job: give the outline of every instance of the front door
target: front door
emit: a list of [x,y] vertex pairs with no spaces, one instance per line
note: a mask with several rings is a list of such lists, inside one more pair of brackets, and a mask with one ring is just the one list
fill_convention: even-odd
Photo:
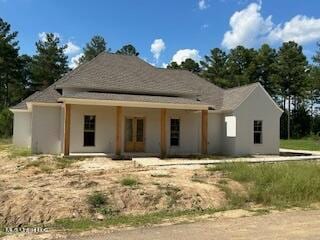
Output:
[[125,152],[144,152],[145,141],[145,137],[144,130],[145,126],[144,122],[145,122],[144,118],[134,117],[132,118],[126,118],[125,121]]

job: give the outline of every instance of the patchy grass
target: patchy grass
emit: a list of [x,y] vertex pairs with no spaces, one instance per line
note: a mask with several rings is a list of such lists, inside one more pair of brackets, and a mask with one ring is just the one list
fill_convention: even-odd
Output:
[[[302,162],[298,163],[258,164],[237,163],[223,164],[219,165],[219,169],[225,173],[227,177],[244,184],[246,186],[248,193],[248,197],[243,199],[235,195],[225,187],[224,191],[225,191],[229,200],[235,205],[241,206],[242,203],[249,201],[269,206],[275,206],[279,208],[292,207],[297,206],[302,207],[306,207],[315,202],[320,202],[320,163],[311,162]],[[223,187],[225,185],[219,185]]]
[[180,191],[182,191],[178,187],[171,185],[167,184],[169,185],[163,186],[159,185],[158,188],[161,190],[163,190],[165,195],[166,195],[168,203],[168,207],[174,207],[177,203],[177,202],[181,197]]
[[280,147],[283,148],[298,150],[305,150],[316,151],[320,151],[320,140],[316,138],[308,137],[310,138],[296,139],[284,140],[280,140]]
[[102,221],[97,221],[90,219],[85,218],[81,219],[67,219],[57,220],[51,227],[56,229],[60,229],[72,231],[84,231],[99,227],[124,226],[142,226],[156,224],[163,222],[164,220],[177,218],[182,217],[194,217],[209,214],[213,214],[219,211],[223,211],[226,209],[216,209],[211,208],[207,209],[198,209],[175,211],[161,211],[149,213],[141,215],[123,215],[111,216],[107,219]]
[[31,161],[30,162],[26,164],[25,168],[34,167],[39,169],[43,172],[48,173],[48,174],[53,172],[55,170],[60,169],[64,169],[69,167],[74,163],[78,161],[82,161],[84,159],[82,158],[67,158],[55,157],[52,159],[47,159],[44,157],[39,157],[39,159]]
[[10,157],[14,158],[19,157],[27,157],[32,155],[31,150],[30,148],[23,148],[17,147],[10,145],[12,146],[8,147],[9,152],[10,156]]
[[92,208],[99,208],[105,205],[107,202],[106,196],[103,193],[99,192],[96,192],[92,193],[92,194],[88,196],[88,203],[91,209]]
[[135,186],[139,184],[138,180],[132,177],[126,177],[122,179],[120,183],[121,183],[122,186],[127,186],[131,187]]

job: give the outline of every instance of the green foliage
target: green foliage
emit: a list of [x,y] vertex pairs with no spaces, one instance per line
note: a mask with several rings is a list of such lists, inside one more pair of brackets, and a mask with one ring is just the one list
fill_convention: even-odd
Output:
[[107,202],[107,200],[104,194],[100,192],[95,192],[90,195],[89,195],[87,200],[90,207],[91,208],[95,209],[103,207]]
[[31,150],[30,148],[24,148],[12,146],[10,146],[8,150],[9,150],[10,157],[14,158],[19,157],[25,157],[30,156],[32,155]]
[[106,51],[110,53],[110,49],[107,49],[106,45],[107,45],[106,41],[105,40],[102,36],[96,35],[97,36],[93,36],[90,42],[86,44],[86,45],[83,49],[83,53],[84,55],[79,59],[79,63],[81,64],[87,62],[91,60],[101,53]]
[[13,115],[11,111],[7,108],[5,108],[0,111],[0,137],[3,138],[7,138],[11,136],[12,136],[13,126]]
[[127,186],[132,187],[138,185],[138,183],[137,179],[136,179],[132,177],[126,177],[122,179],[120,183],[121,183],[122,186]]
[[270,164],[259,164],[255,165],[251,164],[239,163],[225,164],[221,166],[221,169],[227,176],[236,181],[246,184],[248,193],[248,200],[261,204],[283,208],[284,207],[299,206],[304,207],[308,206],[312,203],[320,201],[320,167],[319,163],[302,162],[304,163],[292,163]]
[[116,54],[129,55],[134,56],[138,56],[139,54],[134,46],[130,44],[126,45],[125,45],[120,49],[116,52]]
[[189,58],[179,64],[175,62],[171,62],[167,67],[169,69],[177,69],[186,70],[195,73],[199,73],[201,71],[199,63],[195,62],[193,59]]
[[68,58],[63,51],[68,47],[66,45],[60,46],[60,39],[52,33],[46,33],[45,39],[39,40],[36,44],[36,55],[34,55],[31,67],[32,81],[32,86],[33,90],[42,90],[46,88],[59,79],[64,74],[69,71],[68,64]]

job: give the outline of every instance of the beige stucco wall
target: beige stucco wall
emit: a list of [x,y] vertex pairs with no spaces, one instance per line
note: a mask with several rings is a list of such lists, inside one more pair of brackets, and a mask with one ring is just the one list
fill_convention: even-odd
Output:
[[[234,154],[279,154],[280,123],[280,117],[282,113],[280,109],[274,104],[270,98],[263,89],[262,87],[258,86],[249,96],[234,112],[237,119],[237,136],[235,139]],[[253,137],[253,130],[254,120],[262,120],[263,122],[262,144],[254,144]]]
[[[182,155],[197,154],[201,152],[201,134],[200,136],[201,130],[201,111],[183,110],[174,110],[168,109],[167,112],[167,153],[170,155]],[[180,119],[180,142],[179,146],[170,146],[170,118],[176,118]]]
[[56,154],[61,153],[62,149],[61,148],[61,114],[63,109],[59,106],[54,106],[56,107],[50,106],[51,107],[45,106],[33,106],[32,111],[32,142],[31,146],[32,148],[32,152],[37,153],[49,153]]
[[31,128],[31,112],[15,112],[14,115],[13,135],[13,144],[18,147],[29,148],[31,147],[31,133],[32,135]]
[[[115,148],[116,124],[116,108],[112,107],[83,105],[71,105],[71,116],[70,139],[70,153],[77,153],[114,153]],[[83,147],[83,142],[84,133],[83,135],[84,125],[84,115],[96,115],[96,125],[95,142],[95,146],[91,147]]]

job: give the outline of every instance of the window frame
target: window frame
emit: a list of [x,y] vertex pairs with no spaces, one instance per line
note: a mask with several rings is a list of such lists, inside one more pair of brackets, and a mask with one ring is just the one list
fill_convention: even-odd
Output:
[[[259,145],[263,144],[263,120],[254,120],[253,123],[253,142],[256,146],[256,144]],[[254,141],[256,140],[255,135],[256,134],[260,134],[260,141],[258,142]],[[258,124],[262,126],[256,126],[256,123],[260,123]],[[258,128],[258,127],[262,129],[257,130],[256,128]]]
[[[83,120],[83,147],[95,147],[96,145],[96,115],[84,115]],[[91,118],[92,116],[94,120],[93,129],[86,129],[86,119],[87,117]],[[86,144],[85,137],[86,133],[93,133],[93,144],[91,145]],[[90,124],[92,124],[91,122]]]
[[[179,147],[180,145],[180,140],[181,136],[180,138],[181,128],[181,123],[179,118],[170,118],[170,147]],[[174,130],[172,129],[173,121],[177,121],[178,123],[178,130]],[[177,144],[173,144],[172,140],[174,139],[177,139]],[[175,135],[177,136],[172,136]]]

